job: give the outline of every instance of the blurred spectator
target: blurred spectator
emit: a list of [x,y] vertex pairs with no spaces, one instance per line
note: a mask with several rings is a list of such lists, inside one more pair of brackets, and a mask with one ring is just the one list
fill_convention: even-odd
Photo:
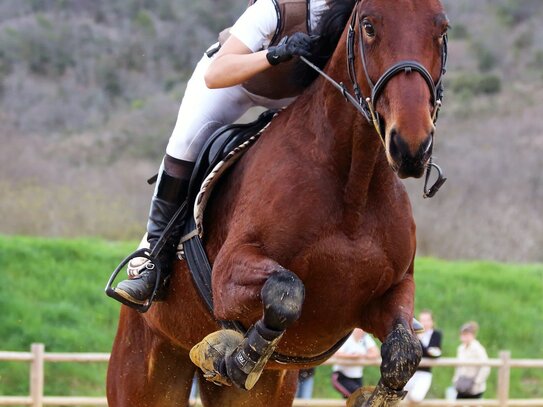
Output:
[[[486,389],[486,381],[490,372],[490,367],[486,366],[457,366],[453,379],[453,383],[457,393],[457,399],[473,399],[482,398],[483,394]],[[465,324],[461,327],[460,334],[461,345],[457,348],[457,358],[464,361],[484,361],[488,360],[487,352],[484,347],[480,344],[476,338],[479,327],[476,322],[472,321]]]
[[191,399],[196,399],[198,395],[198,382],[197,375],[194,375],[191,386],[191,389],[189,397]]
[[[441,356],[442,339],[442,335],[440,331],[434,329],[433,313],[429,310],[423,310],[419,315],[419,320],[422,324],[424,328],[424,332],[417,335],[421,343],[423,352],[423,357],[428,358],[437,358]],[[406,398],[409,405],[413,406],[423,401],[431,386],[432,378],[431,368],[427,367],[419,367],[413,376],[406,385],[404,389],[408,391]]]
[[[337,351],[333,357],[347,361],[366,359],[377,359],[381,355],[373,338],[361,329],[356,328],[351,335],[338,351]],[[363,385],[363,368],[360,366],[346,366],[337,364],[333,366],[332,381],[333,386],[344,398],[348,398],[353,392]]]
[[302,399],[311,399],[312,397],[313,388],[314,380],[315,368],[311,368],[307,369],[300,369],[298,379],[298,385],[296,397]]

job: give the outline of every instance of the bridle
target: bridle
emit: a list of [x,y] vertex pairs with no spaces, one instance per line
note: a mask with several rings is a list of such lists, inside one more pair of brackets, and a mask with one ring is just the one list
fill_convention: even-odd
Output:
[[[334,80],[318,67],[304,57],[300,57],[303,61],[322,76],[343,94],[347,101],[351,103],[366,119],[375,129],[386,151],[385,138],[383,134],[382,121],[380,116],[375,107],[380,96],[391,79],[397,75],[403,73],[409,74],[415,72],[421,75],[429,88],[433,103],[432,120],[435,126],[438,119],[439,111],[442,105],[444,90],[443,85],[443,78],[445,73],[448,54],[448,43],[447,34],[444,35],[441,53],[441,71],[438,79],[435,83],[432,76],[426,68],[418,62],[413,60],[403,60],[393,65],[386,70],[375,83],[371,79],[368,71],[366,55],[362,34],[361,22],[358,16],[358,5],[361,0],[357,0],[353,12],[348,30],[347,43],[347,53],[348,71],[353,93],[352,95],[345,85]],[[431,156],[427,164],[423,197],[433,197],[446,180],[443,176],[442,172],[438,165],[433,163]],[[360,56],[362,62],[367,84],[371,92],[370,96],[364,97],[356,75],[355,62],[355,37],[358,24],[358,40]],[[438,171],[438,178],[431,188],[427,188],[432,167]],[[432,135],[432,150],[434,144]]]

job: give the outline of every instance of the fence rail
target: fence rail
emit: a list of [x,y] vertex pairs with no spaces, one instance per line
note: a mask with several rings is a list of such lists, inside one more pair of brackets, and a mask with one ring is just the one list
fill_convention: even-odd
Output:
[[[0,406],[25,406],[40,407],[52,405],[59,406],[107,406],[107,401],[105,397],[78,397],[44,396],[44,387],[45,381],[44,368],[45,362],[70,362],[85,363],[108,362],[110,353],[46,353],[44,344],[32,344],[30,352],[10,352],[0,351],[0,361],[19,362],[25,362],[30,363],[30,394],[26,396],[0,396]],[[511,359],[510,351],[502,351],[497,359],[490,359],[484,362],[477,361],[467,362],[458,360],[454,358],[426,359],[421,360],[421,366],[445,366],[450,367],[461,366],[488,366],[498,369],[498,377],[497,400],[446,400],[442,399],[426,400],[421,403],[420,407],[486,406],[507,407],[543,407],[543,399],[509,399],[510,377],[510,368],[543,368],[543,360],[521,359]],[[345,407],[345,401],[322,399],[302,400],[295,399],[293,406],[298,407]],[[380,366],[380,360],[369,361],[361,360],[353,360],[349,361],[341,361],[341,365],[366,366]],[[191,400],[190,406],[201,406],[200,400]],[[331,358],[323,364],[327,365],[334,364],[337,360]]]

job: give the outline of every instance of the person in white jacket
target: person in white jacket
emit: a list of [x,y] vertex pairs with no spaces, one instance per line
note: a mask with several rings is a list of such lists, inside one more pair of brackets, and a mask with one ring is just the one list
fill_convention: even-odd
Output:
[[[375,342],[372,337],[361,329],[356,328],[351,335],[338,351],[333,356],[339,360],[351,361],[364,359],[375,360],[380,357],[380,352]],[[346,399],[354,392],[363,385],[363,370],[362,366],[355,366],[335,364],[333,370],[331,381],[334,388]]]
[[[455,371],[453,378],[453,383],[457,393],[457,399],[477,399],[482,397],[486,389],[486,382],[490,372],[490,367],[486,366],[458,366]],[[462,325],[460,332],[461,345],[457,348],[457,359],[464,361],[488,361],[488,356],[486,350],[476,338],[479,327],[476,322],[470,321]]]

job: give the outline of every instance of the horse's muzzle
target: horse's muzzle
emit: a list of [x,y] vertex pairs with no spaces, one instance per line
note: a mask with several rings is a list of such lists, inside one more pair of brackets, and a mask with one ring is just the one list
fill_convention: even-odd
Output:
[[425,140],[420,145],[417,150],[413,153],[407,142],[403,139],[399,133],[393,129],[390,133],[390,137],[389,150],[390,156],[394,162],[395,169],[399,177],[403,179],[411,177],[416,178],[420,178],[424,173],[426,165],[432,153],[433,139],[433,135],[429,134]]

